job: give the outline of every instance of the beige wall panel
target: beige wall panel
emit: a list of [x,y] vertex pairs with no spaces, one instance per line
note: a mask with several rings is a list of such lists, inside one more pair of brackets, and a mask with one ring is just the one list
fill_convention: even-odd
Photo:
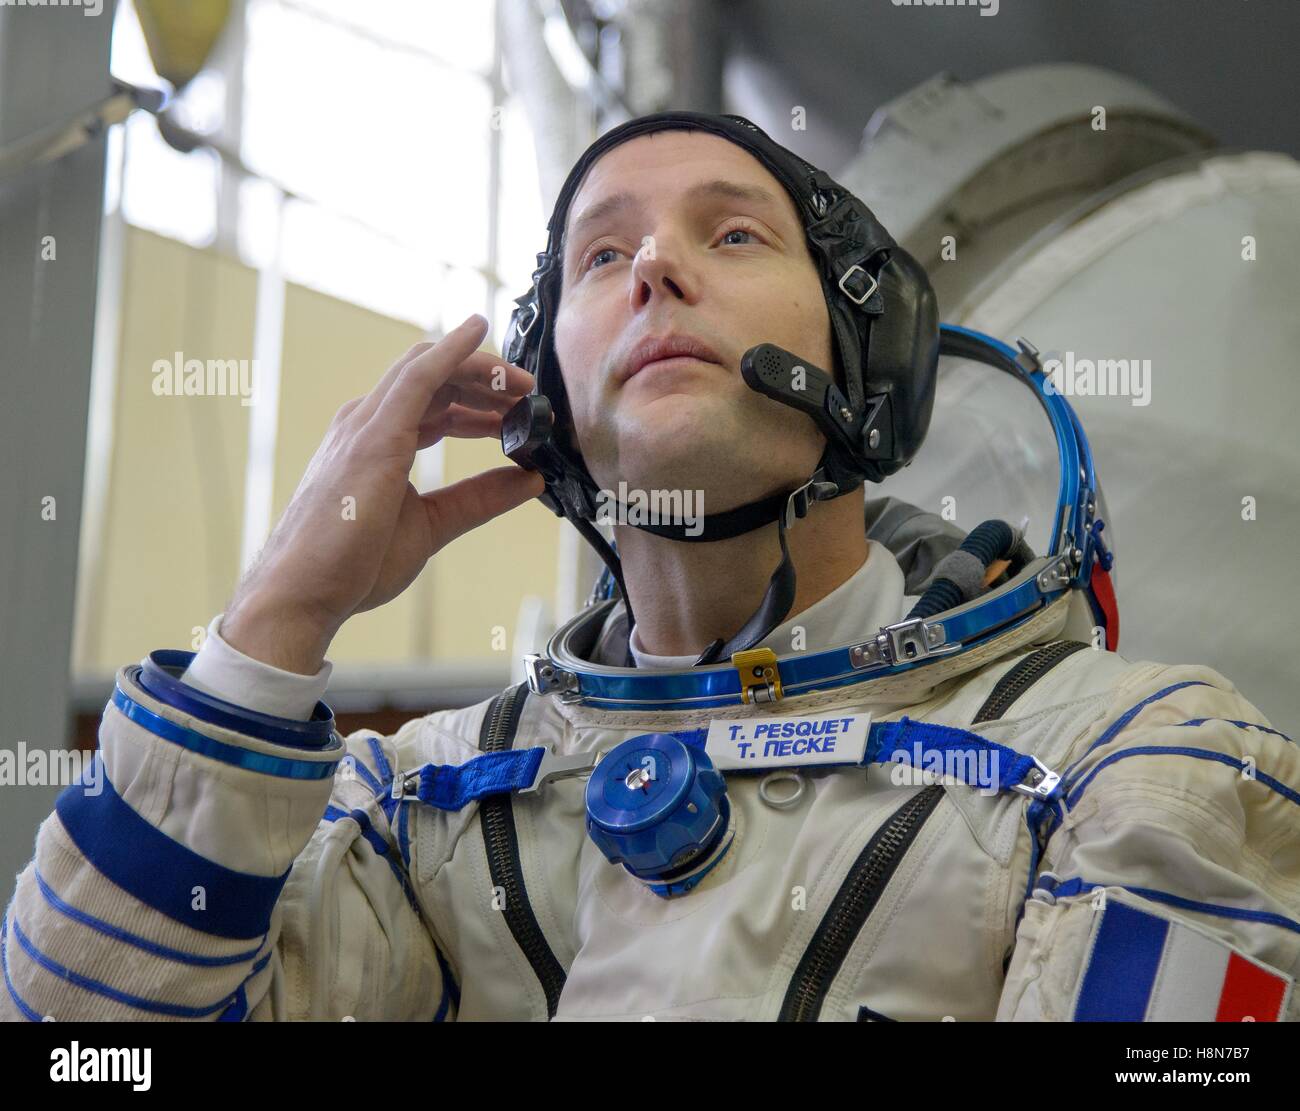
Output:
[[[432,644],[438,658],[509,658],[519,605],[527,594],[541,595],[551,607],[556,585],[559,529],[573,527],[533,500],[457,540],[435,558],[424,574],[434,576]],[[445,474],[447,483],[506,463],[497,440],[451,440],[446,441]],[[494,651],[492,629],[499,625],[506,629],[506,653]]]
[[220,610],[237,580],[250,409],[236,396],[156,396],[153,391],[155,360],[184,359],[252,360],[256,275],[236,262],[129,226],[125,239],[121,336],[116,377],[113,447],[98,584],[91,597],[86,657],[75,662],[78,670],[111,670],[161,647],[191,648],[193,626],[205,626]]
[[[278,522],[337,409],[346,401],[369,391],[388,368],[410,345],[424,338],[420,329],[290,282],[285,291],[279,420],[276,445],[272,520]],[[353,617],[342,629],[327,654],[330,661],[378,663],[409,660],[415,650],[416,611],[427,612],[428,600],[422,600],[420,579],[410,589],[384,607]]]
[[[109,671],[160,647],[191,648],[193,626],[205,626],[225,604],[238,578],[250,409],[236,397],[158,397],[153,391],[155,359],[252,359],[257,276],[238,262],[128,227],[108,511],[87,658],[76,661],[78,670]],[[532,593],[552,602],[556,582],[559,520],[534,502],[453,543],[436,557],[412,586],[394,602],[348,621],[328,653],[336,663],[503,658],[493,647],[493,627],[503,625],[510,645],[521,600]],[[278,520],[338,406],[369,390],[395,358],[423,337],[419,329],[291,283],[286,289],[272,519]],[[496,440],[451,440],[445,443],[446,482],[504,463]]]
[[[556,579],[558,519],[537,504],[528,505],[455,542],[434,558],[408,590],[388,605],[350,619],[332,645],[328,657],[336,663],[503,658],[492,647],[492,627],[505,626],[509,647],[521,599],[528,594],[540,594],[550,601]],[[282,512],[335,412],[344,401],[368,391],[397,357],[423,337],[419,329],[305,288],[289,285],[286,290],[280,421],[275,482],[275,518]],[[445,482],[504,463],[497,440],[445,440]]]

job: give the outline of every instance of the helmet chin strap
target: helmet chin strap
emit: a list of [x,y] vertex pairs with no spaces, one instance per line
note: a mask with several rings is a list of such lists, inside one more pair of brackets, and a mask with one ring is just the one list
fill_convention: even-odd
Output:
[[[776,521],[782,558],[772,575],[759,608],[730,640],[716,639],[700,654],[694,666],[711,664],[758,645],[786,618],[794,601],[796,590],[796,574],[786,538],[786,530],[808,514],[813,502],[832,499],[842,493],[837,484],[826,480],[824,468],[819,468],[809,480],[788,494],[777,494],[722,513],[706,516],[698,533],[686,534],[684,525],[632,525],[638,529],[669,539],[706,542],[736,537]],[[587,520],[573,520],[580,532],[593,546],[617,582],[627,608],[629,637],[635,621],[619,558],[597,529]]]
[[820,468],[807,482],[788,495],[784,508],[777,518],[778,538],[783,558],[771,576],[762,602],[757,610],[734,637],[725,642],[720,638],[716,639],[704,650],[696,661],[695,666],[712,664],[755,646],[768,636],[787,616],[793,604],[796,591],[796,575],[785,533],[795,520],[806,516],[813,502],[833,498],[841,492],[836,484],[823,479],[823,472]]

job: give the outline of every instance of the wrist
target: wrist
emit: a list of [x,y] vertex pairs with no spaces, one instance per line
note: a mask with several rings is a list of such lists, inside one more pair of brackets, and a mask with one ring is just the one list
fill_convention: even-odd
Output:
[[218,634],[230,647],[251,658],[279,669],[299,675],[314,676],[320,671],[337,627],[301,607],[264,598],[250,597],[234,602],[221,619]]

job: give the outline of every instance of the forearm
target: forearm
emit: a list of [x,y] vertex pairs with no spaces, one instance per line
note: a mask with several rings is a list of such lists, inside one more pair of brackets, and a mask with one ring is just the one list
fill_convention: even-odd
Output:
[[81,783],[68,788],[38,833],[35,858],[21,876],[6,919],[4,1011],[14,1017],[147,1018],[238,1018],[268,990],[276,940],[272,915],[291,868],[318,826],[344,746],[337,736],[316,747],[295,748],[201,720],[152,696],[139,683],[139,669],[124,668],[101,724],[99,753]]

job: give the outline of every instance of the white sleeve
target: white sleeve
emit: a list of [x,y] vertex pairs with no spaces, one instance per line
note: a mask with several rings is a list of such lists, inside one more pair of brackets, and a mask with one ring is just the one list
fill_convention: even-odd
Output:
[[1300,969],[1300,750],[1219,674],[1201,666],[1163,667],[1116,691],[1110,708],[1073,748],[1078,758],[1064,774],[1063,799],[1044,824],[1045,848],[1034,895],[1025,902],[998,1012],[998,1019],[1150,1021],[1300,1020],[1300,1001],[1291,991]]
[[[34,858],[22,872],[0,928],[0,1020],[60,1021],[328,1019],[429,1020],[455,1017],[457,989],[411,887],[410,809],[389,797],[399,741],[366,730],[320,743],[282,743],[283,724],[215,725],[167,703],[137,683],[138,668],[121,668],[100,725],[98,753],[79,782],[65,789],[37,834]],[[416,718],[402,743],[417,745],[424,723]]]
[[203,644],[180,679],[189,686],[245,708],[270,715],[304,721],[309,719],[316,704],[325,694],[333,664],[327,659],[316,675],[303,675],[283,670],[243,654],[230,645],[220,636],[219,627],[223,614],[218,614],[210,623]]

